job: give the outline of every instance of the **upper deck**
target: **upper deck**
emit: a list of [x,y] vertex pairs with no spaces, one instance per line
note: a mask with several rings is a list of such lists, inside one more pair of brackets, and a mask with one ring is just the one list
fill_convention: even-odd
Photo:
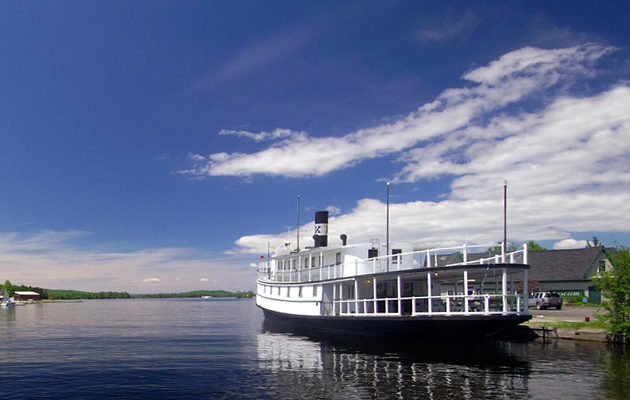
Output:
[[520,266],[527,263],[527,244],[523,245],[522,249],[499,255],[489,256],[479,251],[489,246],[472,246],[466,245],[455,247],[415,250],[410,245],[392,246],[390,255],[378,256],[380,252],[386,253],[384,246],[357,245],[334,248],[320,247],[274,256],[260,262],[258,266],[258,281],[269,283],[308,283],[401,271],[419,271],[437,268],[449,268],[460,269],[465,266],[492,265],[498,264]]

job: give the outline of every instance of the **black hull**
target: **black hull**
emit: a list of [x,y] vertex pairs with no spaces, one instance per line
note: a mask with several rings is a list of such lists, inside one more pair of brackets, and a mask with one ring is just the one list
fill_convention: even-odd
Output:
[[496,338],[506,329],[517,325],[530,319],[530,315],[487,315],[451,316],[436,315],[432,316],[369,317],[357,316],[302,316],[280,313],[261,308],[265,316],[266,329],[277,331],[287,331],[310,336],[326,336],[337,339],[346,338],[389,338],[396,341],[414,341],[418,340],[437,341],[476,342]]

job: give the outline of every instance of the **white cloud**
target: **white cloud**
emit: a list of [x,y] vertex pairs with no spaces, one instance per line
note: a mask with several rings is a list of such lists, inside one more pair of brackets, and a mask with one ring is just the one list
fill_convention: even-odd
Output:
[[206,161],[205,157],[199,154],[189,154],[188,157],[189,160],[195,162],[202,162]]
[[[589,63],[611,49],[590,45],[566,49],[546,50],[526,48],[505,55],[486,66],[472,70],[464,77],[481,84],[474,88],[445,90],[436,102],[421,107],[419,111],[391,124],[368,129],[337,139],[339,147],[349,151],[349,158],[394,151],[392,141],[406,148],[397,161],[403,165],[394,180],[393,191],[397,183],[411,183],[443,176],[452,177],[451,191],[445,201],[392,204],[390,227],[392,240],[410,241],[422,246],[460,244],[464,241],[480,243],[496,243],[502,239],[502,182],[508,179],[508,239],[516,241],[565,239],[571,232],[605,231],[610,232],[627,232],[630,225],[630,164],[628,156],[630,152],[630,86],[624,81],[598,93],[580,97],[561,95],[554,97],[546,94],[546,102],[533,110],[503,111],[499,116],[494,112],[504,105],[521,99],[538,88],[544,88],[564,80],[571,82],[579,76],[592,76]],[[329,243],[335,243],[340,233],[348,234],[350,243],[367,242],[373,238],[385,239],[385,203],[364,198],[348,214],[331,217]],[[268,244],[286,241],[287,233],[276,235],[252,235],[238,238],[234,252],[262,253]],[[301,243],[309,242],[312,223],[302,227]],[[359,144],[373,152],[352,153],[353,147],[347,144]],[[557,245],[583,247],[585,243],[566,240]],[[423,130],[414,135],[421,121]],[[251,156],[259,157],[267,150]]]
[[588,241],[584,240],[577,240],[570,238],[568,238],[560,241],[554,244],[554,249],[570,249],[583,248],[587,247]]
[[51,231],[31,233],[30,235],[0,232],[0,269],[3,278],[17,284],[36,285],[47,288],[97,291],[108,290],[136,293],[144,293],[150,283],[159,283],[160,290],[178,291],[199,289],[199,278],[181,278],[181,276],[204,276],[210,271],[218,276],[217,289],[238,290],[249,290],[256,277],[246,263],[240,264],[238,258],[227,259],[223,256],[209,256],[193,249],[181,248],[154,248],[125,252],[114,252],[97,248],[83,249],[73,244],[73,240],[85,236],[86,232],[70,231],[61,232]]
[[339,215],[341,214],[341,210],[339,207],[333,206],[330,206],[326,207],[326,209],[332,217],[333,216]]
[[309,137],[306,133],[279,129],[269,132],[256,133],[224,130],[221,134],[234,134],[260,141],[274,138],[279,141],[256,153],[218,153],[210,155],[209,160],[196,163],[194,167],[180,173],[198,176],[248,176],[256,174],[277,175],[291,177],[321,176],[335,170],[350,167],[361,161],[407,150],[419,144],[469,128],[473,122],[535,93],[551,87],[562,81],[568,83],[577,77],[592,74],[588,66],[612,49],[592,44],[563,49],[547,50],[528,47],[508,53],[484,67],[475,68],[462,77],[473,83],[470,87],[445,90],[434,102],[423,105],[416,111],[394,122],[357,131],[341,137]]
[[210,280],[206,278],[202,278],[201,277],[200,282],[207,282]]
[[276,63],[289,56],[303,47],[313,38],[314,33],[308,26],[287,31],[281,32],[253,43],[249,43],[241,49],[230,59],[225,63],[211,70],[197,81],[192,90],[201,90],[205,91],[210,90],[235,80],[248,76]]
[[480,23],[483,20],[470,12],[466,12],[464,15],[457,19],[451,19],[445,22],[423,21],[423,29],[419,31],[418,38],[420,41],[427,42],[442,41],[452,39],[459,37],[463,34],[474,30]]
[[514,117],[494,117],[486,127],[474,126],[443,137],[430,145],[407,152],[401,159],[407,163],[398,176],[398,180],[410,182],[442,175],[459,176],[453,183],[453,196],[463,198],[482,198],[489,182],[498,182],[507,177],[513,185],[529,195],[559,193],[595,188],[600,192],[602,186],[615,186],[630,183],[630,173],[625,157],[630,149],[630,142],[627,138],[630,131],[630,117],[625,106],[630,103],[630,87],[620,86],[592,97],[579,99],[561,98],[537,113],[523,113]]
[[262,132],[256,133],[247,131],[239,130],[221,130],[218,135],[231,135],[248,138],[256,141],[260,141],[278,139],[282,139],[292,137],[301,137],[305,136],[305,132],[295,132],[288,129],[282,129],[278,128],[271,132]]

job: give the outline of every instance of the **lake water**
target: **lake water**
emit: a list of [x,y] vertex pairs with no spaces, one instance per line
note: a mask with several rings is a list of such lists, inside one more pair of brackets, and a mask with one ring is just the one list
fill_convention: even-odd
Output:
[[39,304],[0,310],[0,393],[6,398],[68,398],[239,399],[252,398],[275,399],[391,399],[630,399],[630,358],[627,353],[609,350],[604,344],[568,341],[517,343],[492,343],[480,345],[398,345],[394,343],[334,343],[279,332],[263,323],[263,315],[251,299],[131,299]]

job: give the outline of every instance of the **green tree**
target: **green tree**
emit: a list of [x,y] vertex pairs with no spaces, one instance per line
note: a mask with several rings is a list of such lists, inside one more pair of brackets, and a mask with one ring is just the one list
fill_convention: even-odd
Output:
[[596,237],[598,236],[593,236],[592,241],[587,241],[587,248],[591,248],[601,246],[602,244],[598,238]]
[[614,341],[619,342],[630,342],[630,252],[629,248],[619,247],[609,258],[613,266],[612,270],[592,279],[596,287],[601,290],[605,300],[602,304],[608,312],[600,317],[600,318],[610,323],[610,333]]
[[[500,242],[499,245],[492,247],[488,248],[487,251],[490,256],[501,255],[502,253],[502,248]],[[506,253],[514,252],[515,251],[519,250],[519,247],[517,246],[513,243],[508,243],[508,247],[506,249]]]
[[3,286],[1,287],[4,289],[8,292],[9,296],[13,296],[15,289],[14,287],[9,280],[6,280]]
[[548,250],[539,244],[532,240],[528,242],[528,251],[541,251]]

